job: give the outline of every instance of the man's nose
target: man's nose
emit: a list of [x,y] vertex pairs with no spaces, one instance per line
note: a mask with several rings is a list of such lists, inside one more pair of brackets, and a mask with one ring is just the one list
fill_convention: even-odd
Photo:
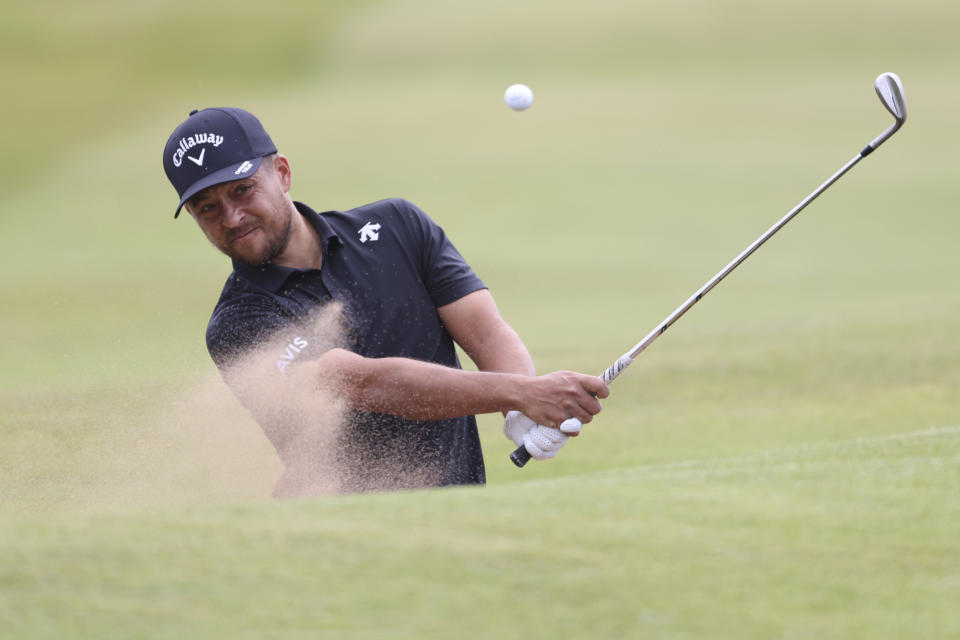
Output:
[[223,218],[224,225],[230,228],[235,228],[241,226],[245,218],[245,214],[241,206],[228,202],[223,204],[224,209]]

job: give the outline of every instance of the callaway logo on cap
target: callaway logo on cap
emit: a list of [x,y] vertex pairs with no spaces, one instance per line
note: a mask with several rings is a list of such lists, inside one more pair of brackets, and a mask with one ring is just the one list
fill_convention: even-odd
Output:
[[243,178],[256,172],[264,156],[277,152],[276,147],[257,118],[248,112],[238,108],[210,108],[191,112],[189,117],[174,130],[167,142],[164,150],[163,163],[166,174],[181,198],[175,213],[175,219],[186,201],[202,190],[215,185]]

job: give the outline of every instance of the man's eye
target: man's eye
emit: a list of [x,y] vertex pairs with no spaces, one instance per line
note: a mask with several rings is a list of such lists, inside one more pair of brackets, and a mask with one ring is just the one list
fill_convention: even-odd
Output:
[[245,185],[239,185],[236,190],[237,195],[243,195],[248,192],[251,188],[251,186],[249,185],[243,184]]
[[198,213],[202,215],[207,214],[213,211],[215,207],[215,205],[207,203],[209,204],[204,204],[199,207]]

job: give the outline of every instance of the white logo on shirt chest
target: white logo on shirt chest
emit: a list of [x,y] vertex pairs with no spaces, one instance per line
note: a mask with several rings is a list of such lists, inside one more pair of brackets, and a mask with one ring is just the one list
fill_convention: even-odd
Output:
[[276,367],[284,374],[286,369],[294,361],[299,353],[309,345],[308,341],[298,335],[292,342],[287,345],[284,352],[276,362]]
[[379,237],[379,231],[381,227],[380,223],[367,222],[362,228],[358,230],[359,238],[361,243],[365,243],[368,241],[377,241]]

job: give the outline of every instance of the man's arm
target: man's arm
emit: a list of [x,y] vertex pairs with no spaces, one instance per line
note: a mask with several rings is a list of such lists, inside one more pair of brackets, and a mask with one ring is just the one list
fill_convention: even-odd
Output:
[[596,397],[608,396],[608,386],[598,377],[561,370],[544,376],[535,376],[532,358],[515,331],[501,318],[491,295],[486,289],[476,291],[437,310],[447,329],[482,371],[466,371],[406,358],[366,358],[342,349],[331,350],[310,366],[316,368],[315,377],[334,388],[339,396],[354,408],[421,420],[434,420],[481,413],[520,411],[539,424],[555,426],[570,417],[576,417],[586,424],[602,408]]
[[[438,313],[442,321],[455,340],[460,345],[481,371],[492,371],[535,375],[535,366],[529,352],[517,333],[502,317],[490,292],[486,288],[473,292],[445,306],[438,308]],[[590,414],[596,413],[591,405]],[[599,412],[599,402],[595,408]]]
[[[482,371],[499,371],[535,375],[533,360],[519,336],[501,317],[492,296],[487,289],[473,292],[437,310],[443,322],[454,338]],[[504,434],[518,445],[523,445],[532,456],[540,460],[554,457],[570,436],[576,436],[579,432],[563,432],[542,426],[521,411],[505,412]],[[555,427],[558,423],[544,423]]]
[[567,371],[560,371],[544,376],[478,371],[467,371],[407,358],[367,358],[342,349],[332,349],[315,361],[302,365],[312,370],[311,375],[331,389],[352,408],[393,415],[416,420],[436,420],[480,413],[521,411],[540,424],[555,426],[572,415],[586,424],[601,408],[594,394],[602,398],[608,395],[607,386],[600,378]]
[[501,317],[492,295],[486,288],[473,292],[437,310],[442,322],[456,342],[460,345],[481,371],[491,371],[535,375],[535,367],[531,356],[519,336]]

